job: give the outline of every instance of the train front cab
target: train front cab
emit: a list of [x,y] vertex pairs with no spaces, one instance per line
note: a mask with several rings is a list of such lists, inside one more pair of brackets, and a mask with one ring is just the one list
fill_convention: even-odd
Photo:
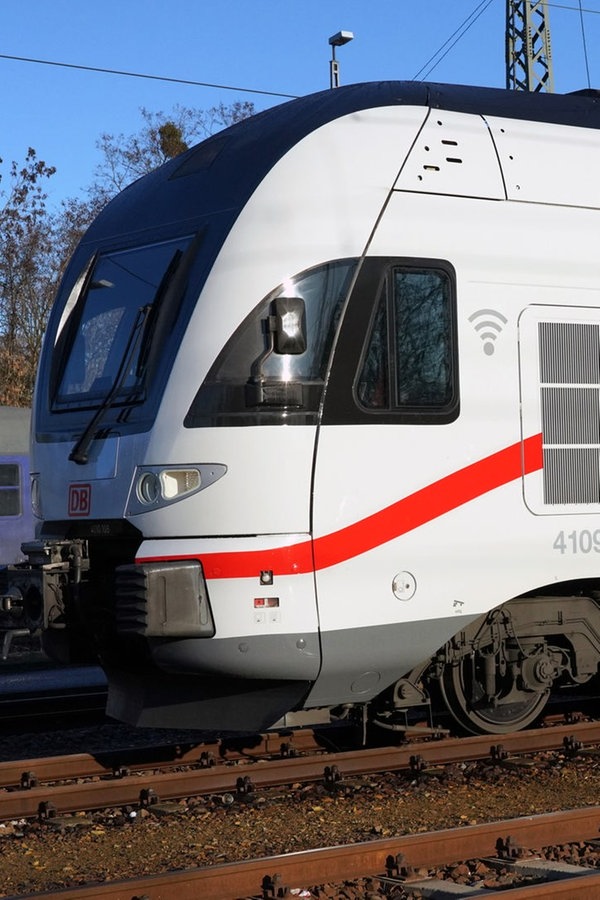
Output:
[[[132,563],[141,567],[186,558],[202,565],[216,634],[188,641],[141,634],[155,669],[127,665],[126,641],[104,649],[114,714],[138,723],[191,723],[196,705],[208,700],[196,722],[262,727],[286,709],[367,703],[459,638],[458,661],[466,657],[468,624],[516,598],[550,585],[596,578],[595,559],[557,551],[557,515],[570,514],[569,526],[587,528],[589,520],[575,518],[596,508],[555,504],[547,493],[532,505],[529,481],[539,486],[541,468],[553,449],[539,376],[522,364],[524,310],[564,306],[567,323],[574,301],[584,309],[599,305],[593,263],[598,197],[591,197],[587,178],[597,146],[584,128],[575,144],[562,126],[433,109],[389,107],[340,118],[311,133],[269,171],[235,222],[211,270],[190,326],[171,346],[153,421],[134,427],[136,413],[106,416],[106,436],[94,437],[89,461],[80,459],[53,483],[47,475],[73,438],[85,417],[36,448],[46,478],[44,497],[56,523],[96,545],[108,544],[117,512],[139,538]],[[306,305],[308,346],[319,336],[319,366],[301,369],[309,357],[273,353],[269,342],[278,302],[299,295],[317,272],[333,287],[330,304]],[[177,502],[146,506],[140,479],[188,468],[191,460],[203,473],[221,465],[223,475]],[[67,497],[76,485],[91,485],[93,508],[69,518]],[[558,173],[568,144],[569,178],[541,179],[538,169],[540,143]],[[555,352],[568,353],[568,340],[560,338]],[[281,268],[298,274],[281,283]],[[202,370],[199,388],[189,374]],[[281,606],[254,605],[278,598]]]

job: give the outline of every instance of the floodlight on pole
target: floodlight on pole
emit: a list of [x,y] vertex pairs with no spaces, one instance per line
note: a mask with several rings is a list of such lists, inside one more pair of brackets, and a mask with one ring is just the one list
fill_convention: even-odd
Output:
[[353,40],[354,36],[353,32],[347,31],[340,31],[329,38],[329,43],[332,48],[332,57],[330,61],[330,88],[338,88],[340,83],[339,76],[339,65],[335,55],[335,48],[343,45]]

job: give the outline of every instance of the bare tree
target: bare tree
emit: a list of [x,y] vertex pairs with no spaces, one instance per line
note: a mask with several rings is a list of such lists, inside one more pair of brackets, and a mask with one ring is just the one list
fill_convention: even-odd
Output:
[[43,182],[54,174],[55,169],[37,158],[34,148],[29,148],[24,164],[20,167],[13,161],[9,171],[9,188],[1,195],[0,218],[0,403],[15,405],[27,405],[30,399],[42,337],[56,284],[56,274],[47,266],[47,258],[52,252],[52,227],[46,208],[46,198]]
[[151,112],[143,107],[140,111],[144,123],[139,131],[128,136],[103,133],[97,145],[103,154],[103,160],[96,170],[96,179],[92,187],[92,195],[108,197],[123,189],[126,185],[219,130],[254,114],[254,105],[250,102],[236,102],[230,105],[220,104],[207,110],[199,110],[177,105],[168,117],[162,112]]

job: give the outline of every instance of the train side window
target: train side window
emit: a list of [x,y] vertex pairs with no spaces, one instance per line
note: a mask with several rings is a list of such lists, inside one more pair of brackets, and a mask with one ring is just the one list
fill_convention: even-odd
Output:
[[362,368],[357,383],[357,397],[359,404],[368,410],[403,411],[430,411],[447,409],[453,400],[453,317],[451,301],[452,292],[449,276],[445,271],[427,268],[393,267],[384,280],[372,325],[363,356]]
[[0,464],[0,517],[20,516],[21,512],[21,483],[19,467],[17,464],[8,463],[6,464]]

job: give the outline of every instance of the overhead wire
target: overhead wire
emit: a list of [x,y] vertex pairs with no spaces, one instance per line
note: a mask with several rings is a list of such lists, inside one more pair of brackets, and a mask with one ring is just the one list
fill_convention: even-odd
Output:
[[[463,36],[464,36],[491,4],[494,0],[482,0],[475,8],[463,21],[447,40],[438,49],[412,78],[413,82],[419,80],[424,81]],[[421,80],[419,76],[426,70]],[[444,53],[442,52],[447,47]]]
[[[419,80],[424,81],[470,29],[491,4],[494,0],[482,0],[442,45],[427,61],[413,77],[413,81]],[[578,7],[549,1],[546,6],[575,12],[579,9],[584,54],[588,84],[590,88],[591,83],[587,45],[583,14],[600,14],[600,10],[582,8],[582,0],[578,0]],[[423,77],[419,78],[423,72]]]
[[0,54],[0,59],[38,64],[43,65],[107,74],[154,80],[164,82],[204,87],[237,92],[263,95],[291,99],[297,99],[298,95],[272,91],[220,84],[199,81],[130,71],[63,62],[5,54]]
[[[212,88],[243,93],[247,93],[291,99],[296,99],[298,95],[244,87],[219,84],[179,78],[122,70],[42,59],[0,53],[0,59],[92,72],[153,80],[164,82]],[[415,75],[412,80],[416,81],[421,73],[432,61],[436,60],[426,73],[425,78],[431,72],[464,35],[494,0],[482,0],[471,14],[470,14]],[[436,58],[448,46],[447,52]]]
[[[0,59],[105,74],[121,76],[228,91],[289,99],[297,99],[299,95],[242,86],[228,85],[147,73],[80,64],[0,53]],[[481,0],[474,9],[426,62],[410,80],[423,82],[464,36],[487,9],[494,0]],[[546,6],[571,11],[579,11],[588,84],[590,85],[590,77],[587,44],[583,18],[583,14],[600,14],[600,10],[582,8],[582,0],[578,0],[578,7],[549,1]]]

